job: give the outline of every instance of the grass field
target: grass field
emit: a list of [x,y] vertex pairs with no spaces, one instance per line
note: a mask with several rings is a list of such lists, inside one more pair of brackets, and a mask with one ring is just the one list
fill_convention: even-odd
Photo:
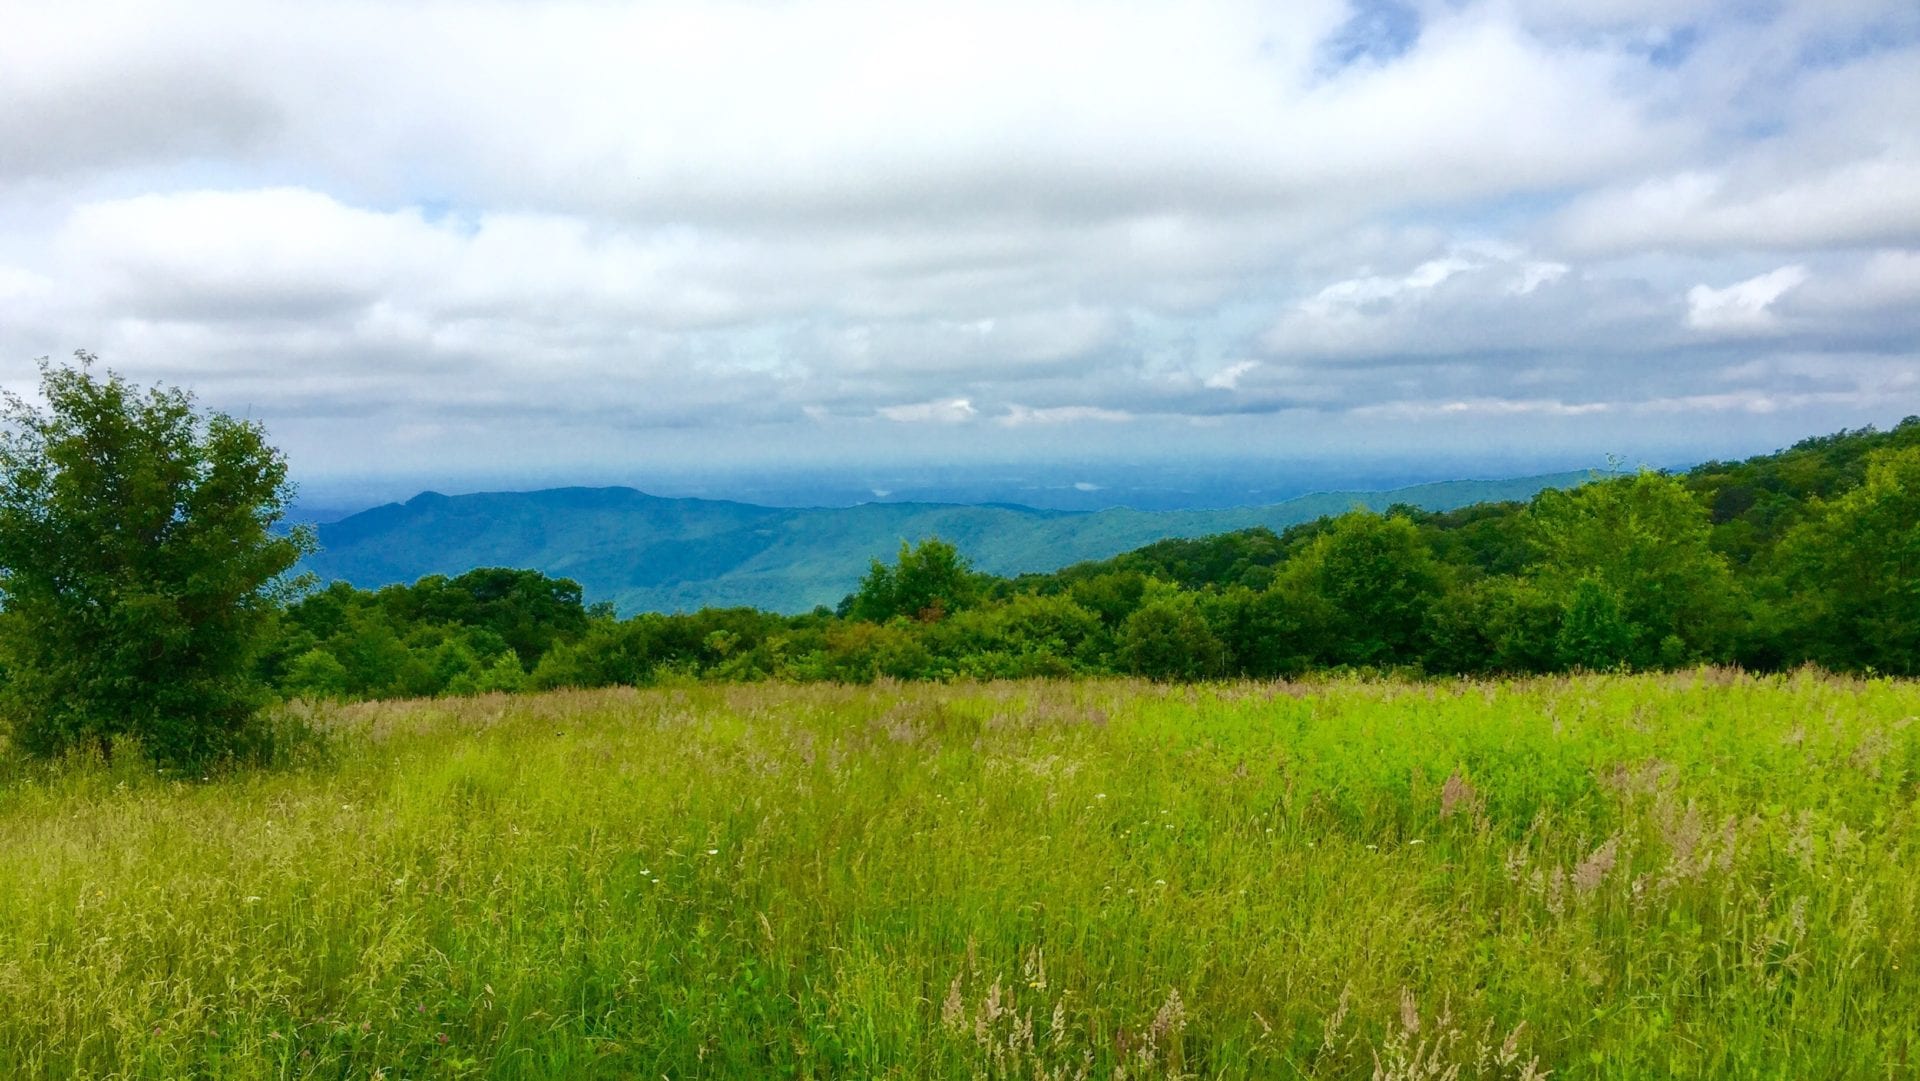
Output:
[[16,774],[0,788],[0,1077],[888,1077],[1881,1078],[1920,1077],[1920,684],[1799,677],[1756,679],[1713,671],[1669,676],[1414,684],[1352,682],[1171,688],[1129,683],[704,688],[380,704],[321,713],[332,752],[308,766],[185,785],[98,766]]

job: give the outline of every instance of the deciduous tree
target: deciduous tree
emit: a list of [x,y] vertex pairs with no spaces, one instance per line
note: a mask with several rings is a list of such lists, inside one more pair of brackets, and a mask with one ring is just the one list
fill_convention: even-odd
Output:
[[100,375],[84,352],[73,365],[41,364],[42,407],[10,393],[0,408],[0,647],[9,675],[0,702],[18,747],[48,756],[86,743],[110,755],[115,741],[131,735],[157,763],[182,767],[199,765],[235,750],[265,697],[253,666],[286,583],[284,577],[312,542],[305,530],[278,531],[291,492],[286,462],[259,424],[198,409],[190,393],[170,387],[138,388],[110,371]]

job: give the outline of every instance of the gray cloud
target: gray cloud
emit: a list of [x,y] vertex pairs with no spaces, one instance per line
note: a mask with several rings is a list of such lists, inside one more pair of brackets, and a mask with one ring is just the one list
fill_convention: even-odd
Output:
[[1,47],[0,220],[0,381],[19,386],[34,356],[85,345],[134,375],[192,382],[209,400],[266,418],[307,471],[484,471],[509,455],[556,470],[630,461],[969,454],[1301,451],[1343,445],[1548,446],[1621,434],[1676,445],[1793,434],[1920,411],[1920,391],[1901,372],[1920,348],[1920,19],[1897,3],[1784,4],[1764,18],[1723,3],[1413,3],[1371,23],[1342,2],[1095,5],[1071,0],[950,6],[835,0],[812,4],[343,4],[29,5]]

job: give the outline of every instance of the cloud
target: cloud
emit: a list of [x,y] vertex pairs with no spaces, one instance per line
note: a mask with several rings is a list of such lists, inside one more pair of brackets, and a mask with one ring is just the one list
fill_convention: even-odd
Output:
[[1784,179],[1691,171],[1645,181],[1627,190],[1602,192],[1585,198],[1569,210],[1561,228],[1569,244],[1588,252],[1615,252],[1642,249],[1701,251],[1759,248],[1789,250],[1920,241],[1920,146],[1844,162]]
[[1075,424],[1089,421],[1113,423],[1131,420],[1133,415],[1125,411],[1085,405],[1076,405],[1035,408],[1017,404],[1009,404],[1005,413],[995,420],[1002,427],[1019,427],[1033,425]]
[[1795,289],[1783,299],[1781,306],[1798,315],[1836,315],[1856,318],[1864,314],[1886,315],[1920,308],[1920,251],[1893,249],[1869,253],[1850,271],[1844,270],[1810,281]]
[[1409,356],[1443,357],[1530,349],[1647,347],[1656,343],[1660,319],[1678,306],[1660,297],[1654,284],[1640,278],[1575,273],[1565,263],[1537,258],[1522,249],[1505,245],[1464,245],[1395,273],[1370,273],[1335,281],[1290,304],[1264,333],[1261,342],[1272,355],[1284,357],[1398,361]]
[[494,467],[505,448],[554,463],[945,454],[1219,452],[1437,439],[1538,441],[1553,426],[1669,423],[1634,403],[1776,402],[1775,413],[1725,409],[1726,424],[1864,423],[1847,408],[1915,411],[1917,393],[1881,369],[1920,342],[1920,16],[1898,1],[1738,5],[1722,0],[1347,2],[993,0],[964,6],[849,0],[793,4],[464,0],[426,4],[114,0],[11,10],[0,53],[0,331],[1,383],[31,376],[30,358],[87,345],[138,377],[179,380],[286,433],[302,469]]
[[1257,361],[1238,361],[1209,375],[1202,381],[1207,388],[1226,390],[1236,390],[1241,378],[1261,367]]
[[1606,402],[1569,403],[1548,399],[1522,399],[1481,398],[1438,402],[1420,401],[1399,401],[1358,407],[1353,410],[1354,415],[1365,417],[1407,418],[1430,417],[1507,417],[1521,415],[1537,415],[1553,417],[1575,417],[1609,412],[1616,407]]
[[1688,293],[1688,325],[1696,330],[1712,332],[1753,333],[1774,330],[1780,325],[1771,308],[1781,298],[1807,281],[1810,274],[1804,266],[1789,265],[1723,288],[1696,285]]
[[282,188],[239,192],[200,191],[138,197],[81,205],[68,218],[56,243],[69,268],[102,292],[102,303],[132,315],[187,318],[316,317],[370,304],[393,288],[409,271],[422,272],[421,261],[451,264],[450,238],[427,225],[415,212],[384,214],[348,208],[321,194],[300,189]]
[[967,398],[955,398],[944,400],[885,406],[876,410],[879,416],[897,423],[920,424],[958,424],[968,422],[975,417],[977,411]]

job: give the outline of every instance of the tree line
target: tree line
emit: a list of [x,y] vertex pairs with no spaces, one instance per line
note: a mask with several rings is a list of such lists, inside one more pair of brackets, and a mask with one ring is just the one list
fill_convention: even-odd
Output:
[[261,708],[276,698],[358,699],[706,680],[976,679],[1127,674],[1165,680],[1286,677],[1329,668],[1465,675],[1651,669],[1720,662],[1765,670],[1812,664],[1843,671],[1920,675],[1920,418],[1808,440],[1775,454],[1669,473],[1602,475],[1577,488],[1435,514],[1400,505],[1378,514],[1360,510],[1294,527],[1161,542],[1105,560],[1010,578],[978,573],[952,544],[928,537],[873,565],[841,605],[792,616],[739,607],[619,618],[609,605],[585,603],[579,584],[525,569],[486,568],[373,590],[308,583],[292,573],[314,536],[283,521],[291,492],[286,461],[259,424],[201,410],[182,389],[136,387],[81,354],[72,366],[41,365],[40,401],[0,397],[0,745],[46,758],[89,747],[105,758],[129,742],[161,766],[184,769],[270,751],[277,734]]
[[578,584],[531,571],[491,568],[368,591],[337,582],[287,607],[260,674],[284,695],[341,698],[452,694],[692,680],[850,681],[1132,674],[1158,679],[1276,678],[1336,667],[1457,675],[1660,669],[1714,662],[1768,671],[1810,663],[1841,671],[1920,674],[1920,417],[1885,432],[1867,428],[1804,441],[1775,455],[1706,464],[1680,474],[1641,471],[1541,493],[1530,502],[1483,504],[1437,514],[1403,506],[1318,520],[1277,533],[1264,529],[1158,543],[1106,560],[1006,579],[973,571],[963,553],[936,537],[902,545],[893,562],[878,561],[839,606],[792,617],[743,607],[617,618],[607,607],[584,605]]

